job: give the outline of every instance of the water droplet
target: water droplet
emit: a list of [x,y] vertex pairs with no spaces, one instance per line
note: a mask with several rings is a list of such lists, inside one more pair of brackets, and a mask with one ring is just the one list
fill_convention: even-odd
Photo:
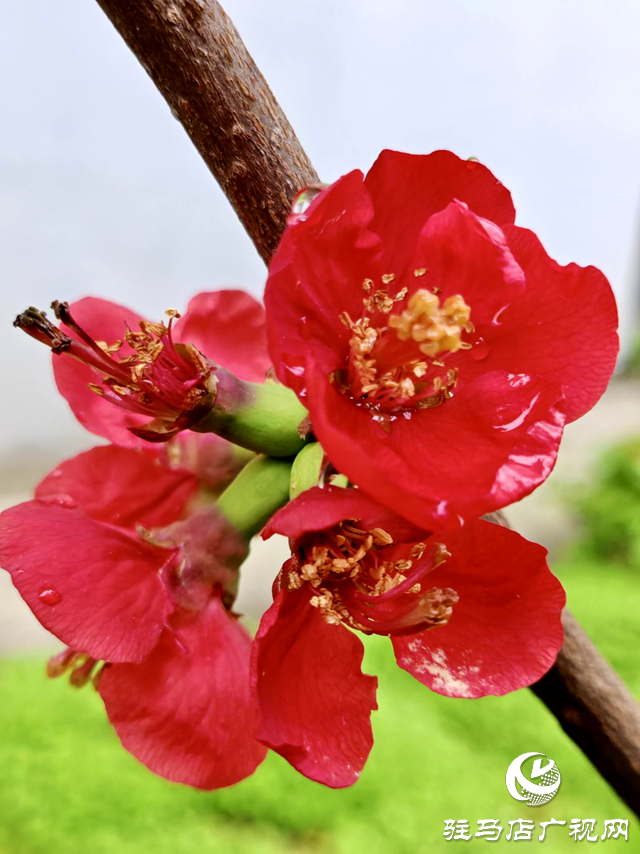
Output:
[[54,588],[48,585],[44,585],[41,589],[38,597],[42,603],[51,606],[58,605],[63,599],[62,595]]
[[311,336],[310,324],[306,316],[300,318],[298,325],[298,333],[303,340],[309,340]]
[[292,204],[291,211],[294,214],[300,214],[306,211],[314,199],[319,193],[321,191],[315,188],[307,187],[297,194]]
[[294,225],[306,219],[305,213],[315,199],[327,185],[318,184],[307,187],[300,191],[295,197],[291,206],[291,212],[287,221],[287,225]]
[[372,415],[372,420],[379,425],[386,435],[390,435],[392,430],[392,422],[396,420],[397,416],[393,415],[389,415],[385,413],[381,413]]
[[490,349],[483,337],[477,337],[472,343],[471,357],[477,361],[483,360],[489,355]]
[[44,504],[55,506],[67,509],[76,509],[78,506],[77,502],[70,496],[65,494],[55,494],[53,495],[43,496],[37,500]]

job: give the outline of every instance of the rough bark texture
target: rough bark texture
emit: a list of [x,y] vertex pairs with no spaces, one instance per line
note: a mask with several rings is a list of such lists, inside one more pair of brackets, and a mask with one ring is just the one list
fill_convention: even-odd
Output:
[[[226,193],[262,257],[268,261],[282,233],[292,197],[299,188],[319,180],[294,133],[227,16],[214,0],[97,0],[162,93]],[[640,815],[640,709],[620,679],[600,655],[571,614],[564,613],[565,642],[553,669],[531,689],[549,708],[565,730],[632,810]],[[492,522],[507,524],[503,514],[491,514]]]
[[168,103],[174,116],[180,121],[230,201],[265,262],[271,257],[284,227],[292,198],[300,188],[318,182],[318,177],[279,105],[238,35],[232,23],[218,3],[206,0],[98,0],[100,5],[148,73]]

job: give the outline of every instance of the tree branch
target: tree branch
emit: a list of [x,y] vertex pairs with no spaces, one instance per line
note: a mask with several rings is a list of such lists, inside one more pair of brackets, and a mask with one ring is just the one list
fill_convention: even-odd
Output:
[[[268,262],[282,234],[292,199],[297,190],[319,179],[287,120],[228,17],[215,0],[98,0],[100,5],[150,75],[225,192],[261,256]],[[619,677],[600,655],[571,614],[564,613],[565,641],[553,669],[531,689],[547,706],[566,731],[625,802],[640,816],[640,709]],[[502,514],[492,514],[492,521],[507,524]]]

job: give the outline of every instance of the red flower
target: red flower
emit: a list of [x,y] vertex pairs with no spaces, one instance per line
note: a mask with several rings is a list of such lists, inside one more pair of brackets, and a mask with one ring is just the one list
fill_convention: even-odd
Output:
[[309,490],[279,511],[267,526],[264,536],[280,533],[291,538],[292,558],[284,564],[274,589],[274,602],[261,621],[252,656],[252,680],[259,708],[258,738],[307,776],[332,787],[348,786],[358,778],[372,745],[370,711],[375,708],[376,679],[361,673],[363,645],[349,628],[391,637],[398,664],[434,691],[452,697],[498,696],[535,682],[550,668],[562,643],[561,613],[565,600],[561,585],[548,569],[545,549],[502,527],[480,520],[436,537],[414,528],[359,490],[328,487]]
[[216,386],[215,367],[220,364],[244,380],[263,381],[270,364],[266,349],[264,309],[256,300],[241,291],[228,290],[201,294],[192,299],[184,316],[173,326],[177,313],[169,310],[169,324],[150,323],[128,309],[105,300],[89,297],[69,306],[65,303],[54,303],[55,314],[62,322],[61,330],[52,325],[43,313],[31,308],[18,317],[14,323],[33,337],[49,345],[55,357],[53,361],[56,383],[78,419],[88,430],[126,447],[137,447],[147,441],[164,441],[193,425],[209,411]]
[[246,541],[212,508],[182,518],[197,493],[198,481],[191,472],[162,465],[156,453],[110,446],[93,449],[64,463],[37,486],[36,498],[0,514],[0,564],[10,572],[14,584],[42,625],[70,647],[49,663],[49,675],[56,676],[71,668],[71,683],[81,686],[97,671],[97,684],[110,719],[124,746],[150,769],[168,779],[207,789],[230,785],[252,773],[267,751],[253,737],[255,714],[249,691],[250,636],[231,612],[239,566],[247,551]]
[[572,421],[593,406],[603,392],[614,367],[618,347],[616,306],[607,280],[595,267],[560,266],[550,259],[533,233],[514,226],[514,210],[509,193],[480,163],[464,161],[445,151],[419,157],[385,150],[365,178],[356,170],[316,196],[305,213],[294,215],[271,264],[265,299],[270,350],[279,379],[294,390],[309,410],[313,429],[335,467],[379,500],[422,526],[456,524],[456,517],[473,518],[525,496],[547,477],[553,467],[565,420]]

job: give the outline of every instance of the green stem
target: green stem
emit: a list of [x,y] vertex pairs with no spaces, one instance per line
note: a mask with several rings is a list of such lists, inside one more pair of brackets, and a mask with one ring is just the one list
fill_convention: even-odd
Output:
[[191,428],[198,432],[212,432],[244,448],[272,457],[287,457],[296,455],[306,443],[306,437],[301,436],[300,425],[308,416],[308,412],[289,388],[273,383],[255,383],[242,381],[224,369],[220,368],[216,372],[215,402],[209,414]]
[[257,534],[276,511],[288,501],[291,472],[291,461],[260,456],[250,462],[224,491],[219,498],[216,506],[232,525],[248,539]]

